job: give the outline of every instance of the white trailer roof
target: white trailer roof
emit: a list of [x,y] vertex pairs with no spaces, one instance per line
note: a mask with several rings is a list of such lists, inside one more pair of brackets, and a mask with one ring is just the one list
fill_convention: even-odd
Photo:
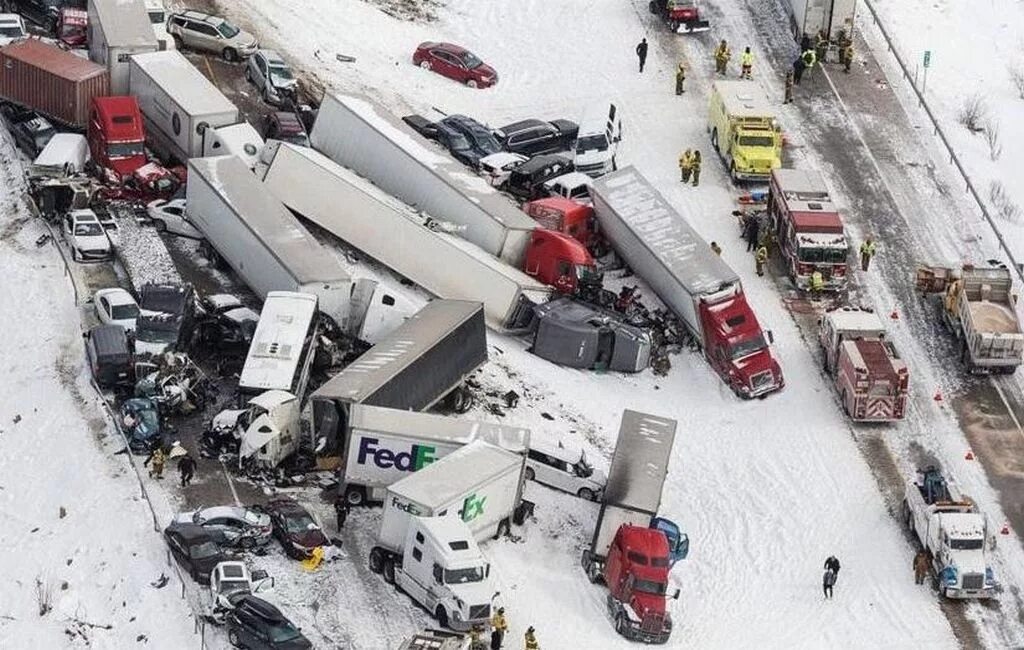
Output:
[[173,98],[183,110],[190,115],[203,115],[217,113],[237,112],[237,107],[221,93],[219,89],[179,52],[175,50],[162,51],[133,55],[131,60]]
[[271,389],[290,390],[302,356],[305,340],[316,311],[317,296],[310,294],[282,291],[272,291],[267,294],[253,338],[239,380],[239,387],[254,389]]
[[238,156],[220,156],[189,159],[189,175],[196,174],[217,191],[222,200],[235,212],[239,219],[289,271],[296,281],[302,284],[322,282],[347,282],[350,278],[337,259],[301,225],[297,218],[260,182]]
[[663,483],[668,471],[677,424],[676,420],[665,418],[626,409],[623,413],[619,434],[609,471],[603,499],[604,503],[653,514],[657,512],[661,502]]
[[479,439],[509,450],[524,452],[530,447],[530,430],[526,428],[418,412],[359,404],[352,407],[349,422],[352,428],[414,436],[417,440],[467,444]]
[[482,441],[474,441],[424,468],[389,486],[388,491],[405,499],[432,509],[440,508],[491,478],[505,473],[511,469],[523,466],[523,457]]
[[602,203],[607,204],[645,246],[662,266],[693,296],[716,291],[725,286],[739,282],[739,277],[723,260],[710,249],[709,245],[645,178],[633,167],[629,166],[595,180],[590,192],[601,199],[595,202],[599,220],[603,219],[600,208]]
[[96,14],[101,22],[104,36],[108,47],[152,47],[155,51],[158,44],[143,0],[89,0],[89,9]]
[[835,329],[843,331],[876,332],[885,333],[885,327],[878,315],[872,311],[850,307],[842,307],[827,313],[827,317],[831,320]]
[[720,80],[713,83],[721,97],[728,113],[734,117],[774,117],[774,112],[763,91],[759,85],[737,80],[725,81]]

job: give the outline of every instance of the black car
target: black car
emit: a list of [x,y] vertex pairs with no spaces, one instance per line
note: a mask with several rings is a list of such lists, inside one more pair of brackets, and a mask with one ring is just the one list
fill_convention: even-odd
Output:
[[549,122],[537,119],[526,119],[502,127],[493,132],[503,149],[510,152],[531,156],[570,150],[577,137],[579,127],[576,123],[568,120],[553,120]]
[[32,111],[18,110],[8,115],[8,122],[11,133],[18,147],[30,158],[35,159],[50,140],[57,132],[54,126],[44,117]]
[[[462,115],[450,115],[437,123],[439,136],[438,140],[449,147],[455,157],[475,170],[479,165],[479,160],[484,157],[502,151],[501,147],[490,131],[483,125],[469,117]],[[452,146],[442,141],[440,135],[444,127],[462,135],[467,146],[457,152]]]
[[506,187],[508,192],[523,200],[530,200],[543,196],[543,183],[552,178],[574,171],[574,165],[572,159],[567,156],[559,154],[549,154],[534,157],[511,171]]
[[87,0],[2,0],[3,11],[20,14],[27,20],[40,27],[49,34],[55,33],[60,9],[69,8],[87,9]]
[[193,329],[195,310],[195,300],[192,285],[162,284],[149,283],[143,286],[140,293],[138,302],[141,312],[136,322],[137,352],[141,355],[155,355],[167,351],[176,351],[186,348]]
[[276,607],[257,597],[245,593],[231,598],[232,609],[226,615],[229,642],[236,648],[247,648],[253,650],[305,650],[314,646]]
[[238,298],[229,294],[212,294],[200,298],[196,319],[196,327],[197,341],[206,348],[216,349],[220,351],[226,349],[230,350],[243,348],[247,350],[252,340],[259,318],[259,313],[244,306]]
[[133,347],[131,339],[125,329],[119,325],[101,325],[91,329],[84,335],[87,360],[97,385],[104,388],[112,388],[132,385],[135,380]]
[[272,520],[273,534],[282,545],[286,554],[295,559],[303,559],[309,556],[314,548],[330,545],[330,541],[318,524],[304,507],[291,498],[286,497],[270,500],[265,507]]
[[197,583],[204,584],[209,584],[211,571],[220,562],[231,559],[221,549],[206,530],[201,526],[191,523],[178,523],[172,522],[164,531],[165,540],[176,560]]

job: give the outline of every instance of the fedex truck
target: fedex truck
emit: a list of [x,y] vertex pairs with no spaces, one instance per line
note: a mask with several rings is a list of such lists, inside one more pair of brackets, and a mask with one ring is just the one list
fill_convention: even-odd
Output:
[[344,441],[342,484],[346,501],[354,506],[370,502],[383,502],[388,486],[450,454],[475,440],[482,440],[517,454],[525,455],[529,450],[530,431],[525,428],[417,412],[358,404],[352,406]]

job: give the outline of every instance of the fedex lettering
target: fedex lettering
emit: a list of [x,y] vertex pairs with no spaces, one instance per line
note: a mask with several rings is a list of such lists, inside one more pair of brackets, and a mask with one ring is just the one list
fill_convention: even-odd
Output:
[[396,497],[392,497],[392,506],[397,509],[404,511],[413,515],[418,516],[423,514],[418,507],[412,503],[407,503],[400,500]]
[[379,439],[366,437],[361,439],[356,462],[361,465],[367,464],[368,458],[372,458],[373,463],[378,467],[383,469],[394,468],[402,471],[415,472],[434,462],[436,449],[432,447],[414,444],[409,452],[398,452],[379,446]]
[[468,522],[483,514],[484,504],[486,500],[486,496],[478,498],[476,494],[472,494],[464,500],[462,508],[459,513],[463,521]]

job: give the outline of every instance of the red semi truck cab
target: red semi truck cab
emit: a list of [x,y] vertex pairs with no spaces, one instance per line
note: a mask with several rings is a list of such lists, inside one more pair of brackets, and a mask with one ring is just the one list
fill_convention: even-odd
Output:
[[57,38],[61,43],[70,48],[81,48],[87,46],[88,12],[84,10],[70,7],[65,7],[60,9],[56,28]]
[[770,351],[768,340],[739,286],[735,286],[724,295],[719,294],[702,298],[699,307],[700,320],[703,327],[705,355],[710,364],[737,395],[744,398],[759,397],[783,388],[785,381],[780,366]]
[[[648,643],[662,644],[668,641],[672,630],[672,618],[666,607],[668,597],[668,580],[671,563],[669,555],[670,550],[666,536],[659,530],[631,525],[624,525],[619,527],[609,549],[604,568],[604,580],[609,590],[609,608],[614,610],[613,619],[616,631],[627,638]],[[678,588],[670,598],[679,598]]]
[[799,289],[809,289],[812,273],[819,271],[824,279],[824,290],[839,291],[846,286],[849,248],[841,217],[832,201],[824,178],[820,172],[794,169],[774,169],[771,174],[768,199],[768,210],[773,229],[778,239],[780,253],[785,260],[788,273]]
[[582,286],[600,285],[602,278],[596,267],[596,263],[584,245],[572,237],[557,231],[539,228],[533,231],[525,256],[524,271],[529,275],[548,285],[555,287],[561,293],[572,295],[576,294]]
[[93,160],[110,178],[109,180],[120,183],[148,162],[145,150],[145,133],[141,113],[136,99],[130,96],[94,97],[90,113],[87,136]]
[[528,202],[523,205],[523,209],[528,215],[539,223],[543,228],[565,234],[575,239],[590,251],[598,242],[599,236],[596,230],[596,221],[594,217],[594,211],[592,207],[563,197],[549,197]]

